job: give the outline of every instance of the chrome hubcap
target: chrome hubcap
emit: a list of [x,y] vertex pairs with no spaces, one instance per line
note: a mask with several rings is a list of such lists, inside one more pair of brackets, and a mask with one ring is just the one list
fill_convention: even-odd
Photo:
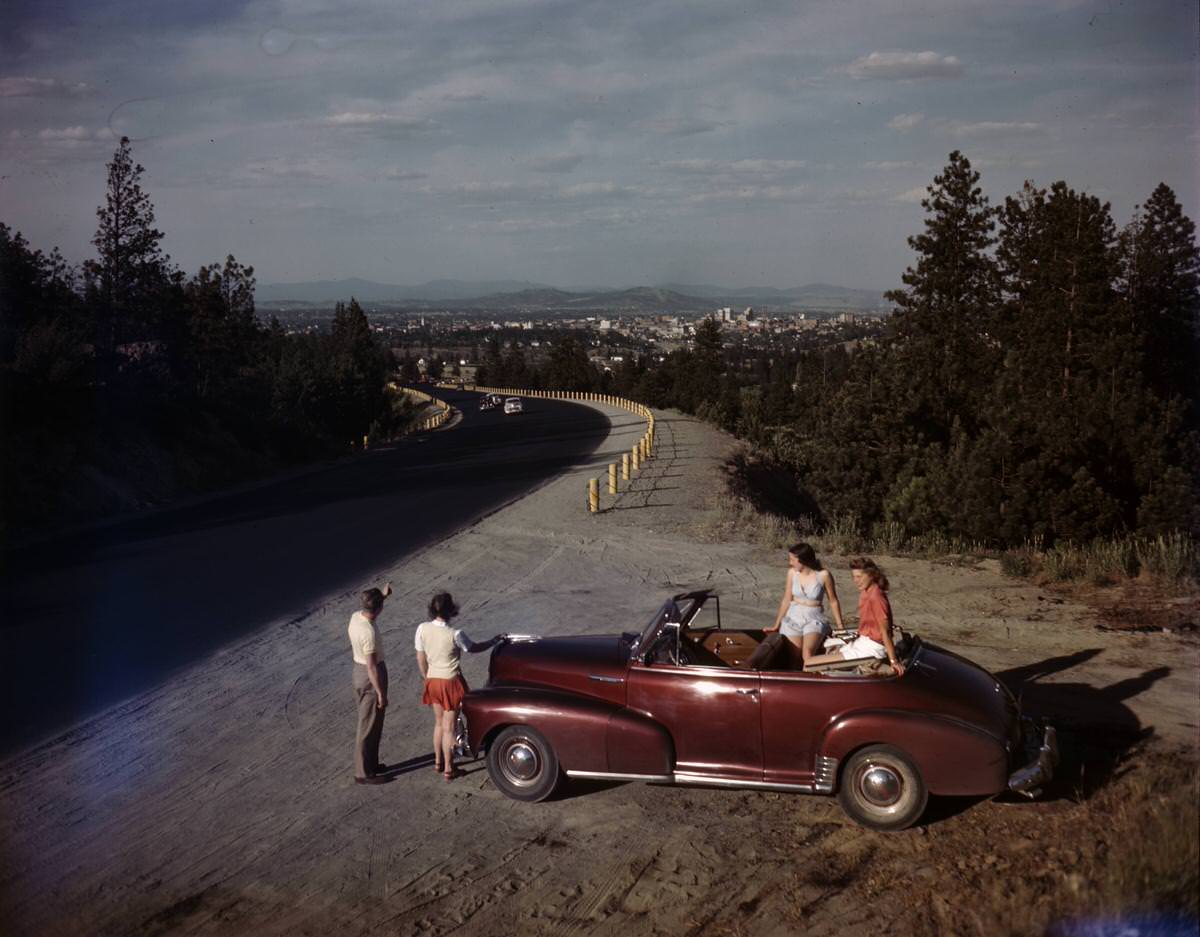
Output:
[[535,780],[540,771],[540,760],[537,752],[527,741],[519,739],[511,742],[504,752],[503,764],[506,773],[512,781],[518,784],[528,784]]
[[876,764],[868,767],[861,777],[860,789],[865,799],[870,803],[879,807],[890,807],[900,799],[903,791],[903,783],[901,777],[888,766]]

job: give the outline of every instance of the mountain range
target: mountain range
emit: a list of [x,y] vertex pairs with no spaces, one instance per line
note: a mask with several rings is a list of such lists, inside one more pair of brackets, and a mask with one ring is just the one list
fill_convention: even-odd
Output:
[[882,292],[814,283],[790,288],[754,287],[729,288],[708,284],[670,284],[614,290],[563,290],[533,282],[509,280],[489,281],[435,280],[411,286],[382,283],[363,279],[352,278],[281,284],[259,284],[256,289],[256,301],[263,305],[288,303],[325,304],[356,298],[361,303],[453,304],[457,308],[501,308],[612,309],[682,311],[703,311],[714,305],[746,306],[763,305],[820,309],[877,310],[886,305]]

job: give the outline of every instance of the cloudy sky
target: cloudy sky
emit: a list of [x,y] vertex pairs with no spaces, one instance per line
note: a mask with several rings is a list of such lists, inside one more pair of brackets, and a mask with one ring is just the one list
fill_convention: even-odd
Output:
[[70,260],[86,259],[109,158],[120,135],[130,136],[172,257],[187,271],[232,253],[266,283],[357,276],[404,284],[436,278],[517,278],[570,287],[692,282],[783,287],[818,281],[873,289],[894,287],[911,256],[904,239],[921,227],[920,195],[954,148],[968,154],[993,202],[1015,192],[1026,178],[1043,185],[1061,179],[1110,201],[1119,225],[1161,180],[1173,187],[1190,215],[1197,218],[1197,10],[1194,0],[801,0],[741,3],[701,0],[355,0],[6,0],[0,7],[0,219],[45,249],[58,244]]

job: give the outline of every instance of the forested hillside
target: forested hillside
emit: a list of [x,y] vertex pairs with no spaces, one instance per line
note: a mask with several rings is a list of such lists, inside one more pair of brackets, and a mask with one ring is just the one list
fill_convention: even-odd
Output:
[[493,348],[484,377],[494,383],[614,390],[656,406],[674,406],[709,419],[764,449],[799,480],[797,504],[821,525],[835,519],[868,533],[886,530],[890,541],[935,533],[989,546],[1045,545],[1104,537],[1200,530],[1197,472],[1200,461],[1197,322],[1200,309],[1200,260],[1193,227],[1170,188],[1160,184],[1120,231],[1107,204],[1060,181],[1044,189],[1030,183],[999,206],[990,205],[968,160],[956,151],[928,189],[924,230],[908,240],[917,257],[889,298],[897,307],[884,340],[799,353],[783,349],[748,359],[726,347],[715,321],[700,326],[694,348],[672,354],[660,365],[627,360],[612,373],[595,373],[578,347],[559,346],[545,373],[532,373],[517,351]]
[[144,168],[134,162],[129,141],[123,138],[108,168],[106,203],[97,209],[96,256],[79,268],[29,245],[21,234],[0,223],[0,401],[3,423],[3,523],[5,530],[34,530],[43,525],[82,520],[245,479],[296,462],[341,452],[368,433],[386,433],[405,418],[404,405],[385,396],[391,354],[377,343],[357,302],[339,307],[330,335],[285,335],[276,322],[264,327],[254,316],[254,271],[230,257],[187,276],[163,253],[152,202],[139,183]]

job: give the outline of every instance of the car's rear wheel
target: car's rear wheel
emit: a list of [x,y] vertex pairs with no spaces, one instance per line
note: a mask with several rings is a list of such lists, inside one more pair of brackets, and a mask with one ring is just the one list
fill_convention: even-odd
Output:
[[855,752],[844,766],[838,797],[843,810],[860,825],[877,830],[897,830],[906,828],[916,822],[924,812],[929,795],[918,770],[906,754],[892,746],[873,745]]
[[487,764],[490,777],[494,785],[504,794],[515,799],[532,802],[542,801],[551,795],[558,786],[561,776],[559,762],[552,747],[542,734],[528,726],[518,725],[508,727],[501,731],[488,750]]

